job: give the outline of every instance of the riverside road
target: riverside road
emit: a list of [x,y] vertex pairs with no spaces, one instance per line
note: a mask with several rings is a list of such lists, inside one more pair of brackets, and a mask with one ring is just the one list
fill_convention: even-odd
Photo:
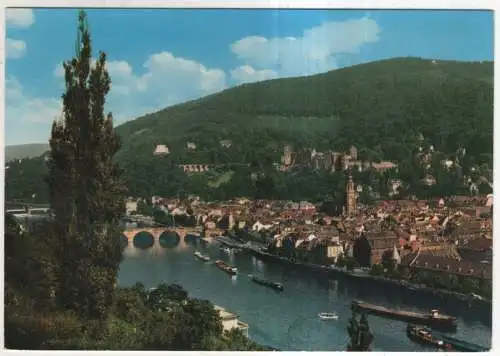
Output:
[[[233,255],[228,255],[219,250],[219,244],[207,244],[193,237],[187,247],[166,247],[143,249],[129,245],[125,250],[119,274],[119,284],[128,287],[139,281],[149,288],[163,282],[180,284],[194,297],[206,299],[237,314],[242,321],[249,324],[249,335],[256,342],[286,351],[345,351],[348,340],[346,329],[347,321],[351,314],[349,305],[353,299],[362,299],[368,302],[409,310],[422,311],[438,308],[444,313],[457,316],[459,321],[458,330],[454,337],[488,347],[491,343],[491,309],[468,309],[461,304],[443,300],[433,296],[423,296],[417,292],[383,286],[356,279],[328,276],[270,262],[264,262],[246,252]],[[406,336],[404,323],[369,315],[369,322],[374,336],[374,351],[436,351],[411,342]],[[284,283],[284,293],[278,293],[271,289],[252,283],[249,274],[256,274],[270,280]],[[213,265],[215,259],[225,260],[239,268],[239,274],[232,278]],[[336,312],[339,316],[338,320],[322,321],[316,316],[321,312]],[[195,248],[212,257],[212,262],[205,263],[192,256]]]

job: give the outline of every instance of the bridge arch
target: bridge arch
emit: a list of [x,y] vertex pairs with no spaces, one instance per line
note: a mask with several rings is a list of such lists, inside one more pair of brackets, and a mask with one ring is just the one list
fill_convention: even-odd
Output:
[[155,238],[153,234],[148,231],[144,230],[136,233],[133,237],[133,243],[134,247],[143,248],[148,248],[153,246],[155,242]]
[[162,247],[169,248],[173,248],[177,246],[181,241],[181,237],[179,233],[174,230],[166,230],[162,232],[161,232],[158,238],[160,246]]

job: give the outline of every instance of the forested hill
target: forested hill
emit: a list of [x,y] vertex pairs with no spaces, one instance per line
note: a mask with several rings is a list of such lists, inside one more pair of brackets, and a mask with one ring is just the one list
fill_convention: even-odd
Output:
[[46,143],[41,143],[39,144],[10,145],[5,146],[5,160],[6,162],[17,159],[31,158],[40,156],[49,150],[49,145]]
[[[258,188],[250,179],[250,171],[241,166],[229,168],[221,167],[205,174],[186,175],[174,165],[181,163],[259,163],[261,168],[268,169],[270,162],[279,160],[284,144],[292,144],[295,148],[313,147],[319,150],[331,149],[339,151],[356,144],[361,159],[378,160],[387,159],[399,161],[400,175],[406,181],[419,181],[423,174],[413,163],[414,153],[418,146],[428,147],[432,145],[445,156],[454,155],[459,147],[467,149],[466,166],[485,164],[486,170],[492,167],[493,151],[493,62],[460,62],[401,58],[362,64],[313,76],[272,80],[238,86],[213,95],[165,109],[116,127],[124,145],[116,157],[125,172],[130,196],[175,195],[182,191],[203,195],[208,199],[223,199],[238,195],[253,196]],[[281,175],[275,174],[269,175],[261,183],[262,190],[259,194],[269,198],[306,199],[330,195],[333,185],[345,186],[341,180],[334,184],[330,175],[303,174]],[[42,157],[17,163],[11,163],[6,175],[6,199],[30,199],[36,193],[36,199],[43,201],[47,193],[42,177],[47,168]],[[431,195],[453,194],[464,188],[442,179]],[[165,157],[153,157],[156,144],[166,144],[172,153]],[[232,139],[233,145],[228,149],[220,146],[219,140]],[[196,151],[186,151],[187,141],[196,144]],[[427,142],[418,142],[421,133]]]
[[[156,144],[168,144],[176,161],[207,162],[213,161],[216,151],[220,151],[219,140],[230,139],[235,143],[226,157],[234,161],[247,161],[268,156],[275,158],[284,143],[327,149],[340,150],[354,144],[371,156],[404,161],[414,148],[416,139],[420,133],[441,152],[452,153],[460,146],[465,147],[470,155],[492,154],[493,126],[493,62],[464,62],[399,58],[358,65],[308,77],[278,79],[243,85],[197,100],[171,107],[126,123],[116,128],[125,143],[119,158],[129,161],[150,156]],[[198,152],[185,154],[186,141],[195,142]]]

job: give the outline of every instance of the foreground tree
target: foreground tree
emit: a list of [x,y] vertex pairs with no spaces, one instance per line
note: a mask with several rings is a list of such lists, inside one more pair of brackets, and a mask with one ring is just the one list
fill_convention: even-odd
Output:
[[54,233],[59,237],[60,245],[57,255],[60,261],[61,271],[57,299],[63,308],[76,311],[81,317],[93,319],[102,319],[106,317],[108,308],[112,303],[115,283],[121,257],[119,221],[124,211],[124,186],[119,169],[113,161],[113,157],[120,147],[120,142],[114,131],[111,113],[105,116],[104,107],[111,83],[106,67],[106,55],[102,51],[94,66],[91,61],[92,49],[85,11],[80,11],[75,58],[64,63],[66,91],[63,95],[63,118],[54,122],[50,142],[51,152],[48,164],[49,168],[48,181],[51,206],[55,214]]

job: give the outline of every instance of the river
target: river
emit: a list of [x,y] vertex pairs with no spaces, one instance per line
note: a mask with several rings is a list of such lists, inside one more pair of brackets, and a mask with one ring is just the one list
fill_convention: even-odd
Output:
[[[338,276],[330,276],[283,266],[270,262],[264,262],[245,252],[231,256],[219,251],[218,243],[208,244],[196,238],[190,238],[187,246],[154,247],[146,249],[130,246],[125,249],[118,280],[120,286],[131,286],[140,281],[148,288],[153,287],[162,282],[181,284],[192,297],[206,299],[237,314],[241,320],[249,325],[249,334],[251,339],[261,344],[277,348],[284,351],[345,351],[348,340],[346,328],[352,299],[361,299],[368,302],[411,310],[427,311],[436,308],[444,313],[457,316],[459,320],[458,331],[452,336],[488,347],[491,343],[491,310],[471,310],[458,302],[442,301],[438,297],[419,294],[394,287]],[[374,351],[436,351],[414,343],[407,338],[405,331],[406,323],[370,316],[368,320],[374,336]],[[273,281],[284,283],[284,293],[278,293],[271,289],[252,282],[248,274],[257,274]],[[212,265],[214,259],[221,259],[237,266],[240,272],[237,276],[231,277]],[[193,257],[193,249],[198,249],[211,257],[213,261],[206,263]],[[321,312],[336,312],[339,316],[338,320],[320,320],[316,315]]]

